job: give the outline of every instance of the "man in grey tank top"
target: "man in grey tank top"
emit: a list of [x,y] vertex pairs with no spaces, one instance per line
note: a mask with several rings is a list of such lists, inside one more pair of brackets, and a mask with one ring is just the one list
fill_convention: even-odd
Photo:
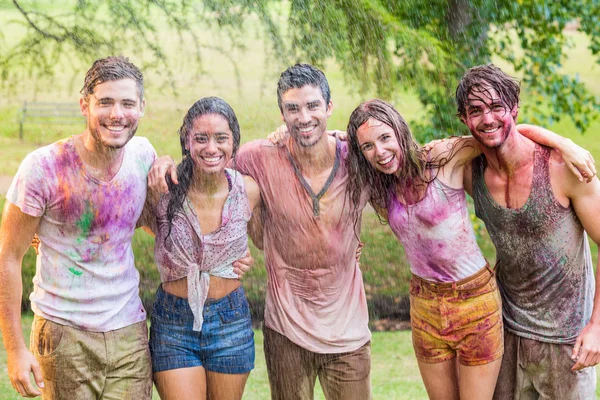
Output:
[[595,214],[600,207],[600,181],[591,174],[583,175],[589,183],[571,173],[558,151],[540,146],[520,134],[516,129],[520,88],[519,82],[491,64],[470,69],[460,81],[456,94],[459,116],[479,143],[483,154],[471,162],[472,174],[465,172],[465,189],[473,196],[477,216],[483,220],[497,251],[497,277],[502,298],[505,329],[505,351],[494,399],[595,399],[596,374],[594,367],[600,360],[600,299],[594,296],[600,280],[595,280],[586,232],[596,243],[600,243],[600,221]]

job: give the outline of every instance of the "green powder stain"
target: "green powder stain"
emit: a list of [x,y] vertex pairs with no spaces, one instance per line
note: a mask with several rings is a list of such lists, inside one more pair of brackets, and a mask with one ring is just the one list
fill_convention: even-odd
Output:
[[89,202],[86,202],[86,208],[85,212],[81,216],[81,217],[76,223],[80,230],[81,230],[81,234],[77,240],[77,243],[80,244],[84,241],[82,240],[87,237],[90,231],[92,223],[94,219],[94,213],[91,206]]
[[89,202],[86,206],[86,210],[82,215],[80,219],[76,224],[80,228],[82,232],[82,236],[87,236],[90,230],[93,221],[94,215],[89,204]]
[[75,275],[78,276],[80,276],[84,273],[83,272],[78,270],[73,267],[69,268],[69,271]]

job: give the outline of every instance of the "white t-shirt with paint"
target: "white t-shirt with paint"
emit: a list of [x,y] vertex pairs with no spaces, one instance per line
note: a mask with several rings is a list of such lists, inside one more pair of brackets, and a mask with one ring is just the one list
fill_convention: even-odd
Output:
[[127,143],[121,168],[111,181],[103,182],[92,177],[76,151],[72,137],[41,148],[29,154],[22,163],[7,194],[7,200],[29,215],[41,218],[37,234],[41,242],[37,258],[33,292],[30,296],[33,311],[46,319],[83,330],[102,332],[118,329],[145,320],[146,314],[139,297],[139,272],[135,269],[131,240],[146,198],[147,174],[156,156],[154,149],[146,138],[134,137]]

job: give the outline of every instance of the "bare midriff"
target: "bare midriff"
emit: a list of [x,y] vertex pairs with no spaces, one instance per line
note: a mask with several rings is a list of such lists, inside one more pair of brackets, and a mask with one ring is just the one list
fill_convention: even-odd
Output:
[[[207,298],[214,299],[218,299],[227,295],[241,286],[241,282],[236,279],[230,279],[213,276],[211,274]],[[162,285],[163,290],[168,293],[179,297],[186,298],[188,297],[187,276],[178,280],[167,282],[163,282]]]

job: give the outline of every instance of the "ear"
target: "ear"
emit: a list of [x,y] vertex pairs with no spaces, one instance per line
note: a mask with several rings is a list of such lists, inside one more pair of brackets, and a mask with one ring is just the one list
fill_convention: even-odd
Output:
[[89,102],[85,100],[83,96],[80,99],[79,103],[80,105],[80,109],[82,113],[82,115],[87,117],[88,116],[89,106]]
[[140,117],[143,116],[144,116],[145,109],[146,105],[145,99],[143,99],[141,103],[141,110]]
[[518,115],[518,105],[516,105],[511,111],[511,115],[513,118],[515,122],[516,122]]
[[460,114],[459,118],[461,122],[465,125],[467,125],[466,119],[465,116],[461,115]]
[[330,100],[327,106],[326,115],[327,113],[327,118],[331,117],[334,107],[333,101],[331,100]]

